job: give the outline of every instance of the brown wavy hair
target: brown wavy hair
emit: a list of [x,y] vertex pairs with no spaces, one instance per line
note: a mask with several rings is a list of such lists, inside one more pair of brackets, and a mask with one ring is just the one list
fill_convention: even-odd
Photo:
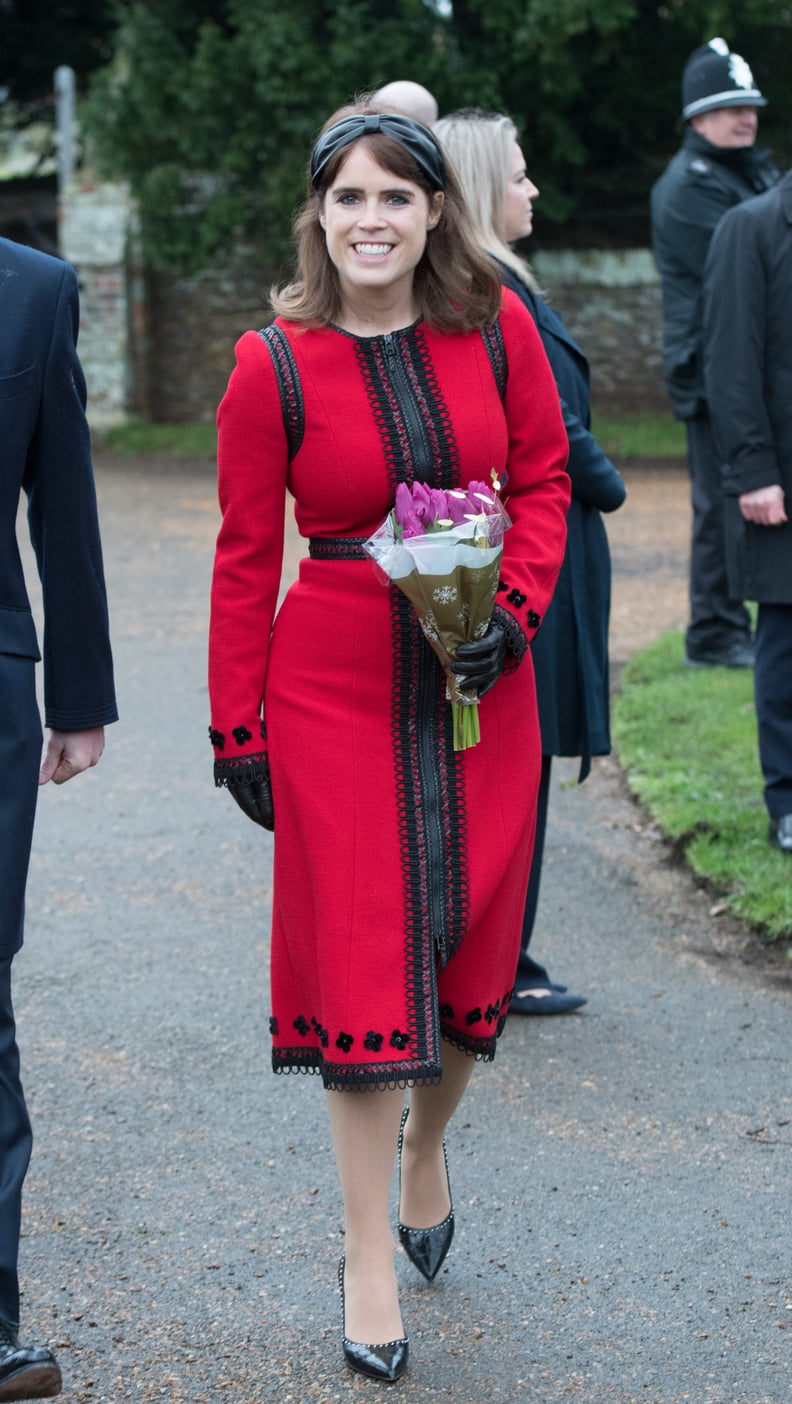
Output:
[[[447,162],[442,215],[436,227],[428,232],[425,250],[414,272],[414,289],[421,319],[440,332],[470,331],[496,321],[501,304],[501,290],[498,275],[491,260],[478,248],[457,177]],[[341,309],[341,293],[337,270],[329,257],[320,218],[325,195],[356,141],[337,152],[324,169],[317,190],[312,189],[309,167],[306,198],[294,221],[294,237],[297,248],[295,277],[285,286],[271,288],[270,301],[275,314],[291,321],[323,326],[337,323]],[[359,137],[380,166],[398,178],[418,185],[426,194],[431,206],[435,188],[406,148],[380,131]],[[345,117],[391,111],[365,97],[336,111],[322,127],[322,132]]]

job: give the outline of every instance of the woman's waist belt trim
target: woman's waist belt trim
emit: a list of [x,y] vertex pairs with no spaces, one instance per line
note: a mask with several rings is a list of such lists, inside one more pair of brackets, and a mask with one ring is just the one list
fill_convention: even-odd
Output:
[[362,536],[358,537],[313,537],[308,539],[309,554],[312,559],[339,560],[351,560],[366,559],[366,554],[363,549],[363,545],[367,538]]

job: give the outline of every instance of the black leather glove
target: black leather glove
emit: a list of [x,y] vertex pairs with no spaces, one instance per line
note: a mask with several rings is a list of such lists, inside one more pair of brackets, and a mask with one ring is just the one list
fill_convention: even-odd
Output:
[[270,778],[269,763],[266,759],[263,763],[264,776],[260,779],[252,780],[238,780],[229,784],[228,788],[235,801],[249,819],[271,832],[274,832],[274,812]]
[[481,698],[497,681],[503,670],[506,652],[506,636],[504,628],[491,618],[486,635],[480,639],[462,643],[457,648],[452,669],[459,679],[459,685],[464,691],[475,689]]

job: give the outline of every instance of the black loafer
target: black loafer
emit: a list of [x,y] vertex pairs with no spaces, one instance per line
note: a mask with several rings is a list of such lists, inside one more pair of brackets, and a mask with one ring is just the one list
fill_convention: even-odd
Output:
[[792,854],[792,812],[775,819],[771,820],[769,828],[769,838],[771,843],[783,852]]
[[10,1404],[14,1401],[20,1401],[54,1397],[60,1393],[62,1388],[61,1372],[53,1353],[44,1347],[20,1345],[16,1330],[7,1324],[0,1322],[0,1404]]
[[686,666],[693,668],[722,667],[733,668],[753,668],[755,659],[754,643],[752,638],[747,637],[743,639],[737,639],[727,645],[715,648],[699,648],[688,646],[686,652]]
[[539,992],[538,987],[528,990],[514,989],[509,1004],[509,1013],[532,1015],[558,1015],[572,1012],[584,1006],[588,1002],[585,997],[566,992],[560,992],[551,986],[545,994]]

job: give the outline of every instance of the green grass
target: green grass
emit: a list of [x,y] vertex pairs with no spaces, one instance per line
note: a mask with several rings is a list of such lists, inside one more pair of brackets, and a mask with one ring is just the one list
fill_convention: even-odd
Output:
[[175,457],[214,457],[216,450],[216,428],[214,424],[195,423],[174,425],[131,422],[116,427],[94,431],[93,438],[97,447],[113,453],[141,456],[150,453],[169,454]]
[[635,657],[623,670],[613,716],[614,742],[631,788],[665,835],[675,841],[695,873],[708,881],[735,914],[769,939],[792,938],[792,861],[768,844],[768,820],[762,797],[763,781],[758,759],[752,671],[720,669],[694,670],[685,668],[683,634],[666,634]]
[[686,438],[684,424],[674,419],[670,407],[667,414],[634,414],[615,417],[595,415],[592,429],[595,436],[607,454],[615,458],[638,457],[684,459],[686,452]]
[[[668,414],[634,414],[618,417],[596,416],[592,430],[608,455],[621,459],[630,457],[659,458],[685,458],[685,440],[684,425],[674,420],[669,409]],[[195,423],[178,425],[131,422],[120,426],[94,432],[94,439],[98,448],[118,454],[143,455],[149,453],[170,454],[176,457],[213,457],[216,449],[216,430],[214,424]]]

